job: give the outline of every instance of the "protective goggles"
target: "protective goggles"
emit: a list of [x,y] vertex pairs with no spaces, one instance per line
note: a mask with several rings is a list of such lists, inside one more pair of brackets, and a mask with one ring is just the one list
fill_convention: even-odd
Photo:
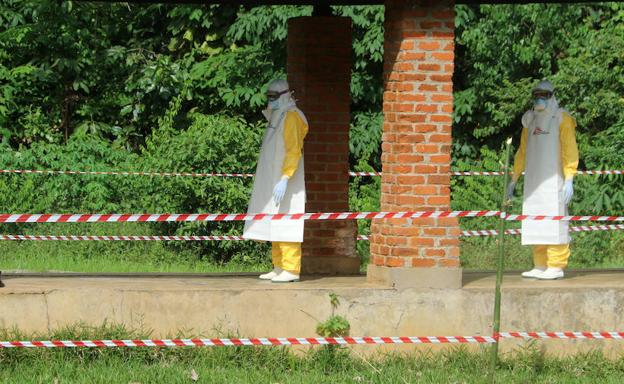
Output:
[[548,91],[544,91],[538,90],[539,91],[534,91],[532,94],[533,99],[537,100],[538,99],[542,99],[546,100],[550,99],[553,95],[553,93]]
[[270,91],[266,94],[268,101],[273,101],[277,100],[280,96],[289,92],[289,91],[287,88],[286,90],[279,92]]

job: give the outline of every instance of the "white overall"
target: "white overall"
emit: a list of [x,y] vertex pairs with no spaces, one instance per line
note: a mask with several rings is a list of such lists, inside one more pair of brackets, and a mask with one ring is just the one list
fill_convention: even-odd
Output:
[[[294,106],[282,112],[275,124],[270,124],[265,132],[255,175],[252,193],[247,214],[305,213],[306,196],[304,174],[304,159],[302,155],[295,173],[289,180],[285,195],[279,206],[273,201],[273,189],[282,177],[282,168],[286,152],[284,140],[284,124],[285,116],[288,111],[296,111],[307,124],[305,117],[301,111]],[[246,221],[243,234],[243,238],[247,239],[276,242],[303,242],[304,220],[275,220],[265,219],[260,221]]]
[[[526,159],[524,187],[523,215],[567,215],[567,208],[563,198],[563,191],[564,179],[560,153],[560,128],[564,110],[557,108],[555,112],[543,117],[531,110],[524,114],[522,121],[523,127],[527,128]],[[524,220],[522,224],[522,245],[569,244],[568,221],[544,221]]]

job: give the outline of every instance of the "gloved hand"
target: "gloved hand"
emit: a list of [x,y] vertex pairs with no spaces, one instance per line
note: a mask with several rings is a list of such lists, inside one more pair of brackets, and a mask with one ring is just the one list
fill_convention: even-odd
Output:
[[273,198],[276,205],[279,205],[283,199],[288,185],[288,177],[284,176],[276,185],[274,188],[273,193]]
[[566,179],[563,189],[563,195],[565,205],[569,204],[572,199],[574,193],[573,184],[573,179],[568,179],[567,181]]
[[516,185],[516,181],[511,181],[508,186],[507,193],[507,199],[509,200],[513,199],[515,187]]

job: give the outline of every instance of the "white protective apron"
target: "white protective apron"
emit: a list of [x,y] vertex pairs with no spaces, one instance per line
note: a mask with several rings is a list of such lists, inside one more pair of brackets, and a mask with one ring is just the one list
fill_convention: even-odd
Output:
[[[522,118],[523,126],[528,129],[526,148],[526,154],[524,188],[523,215],[567,215],[567,208],[563,198],[564,177],[562,168],[560,152],[560,126],[564,111],[558,108],[556,112],[544,119],[540,119],[534,111],[528,111]],[[532,245],[565,244],[569,243],[568,221],[542,221],[526,220],[522,222],[522,245]]]
[[[284,111],[273,128],[269,126],[265,132],[255,175],[252,193],[247,214],[305,213],[306,196],[304,174],[304,159],[302,155],[295,173],[289,180],[285,195],[279,206],[273,201],[273,189],[283,176],[282,171],[284,159],[286,153],[284,139],[284,124],[285,116],[288,110],[297,112],[307,124],[305,117],[299,109],[293,107]],[[276,242],[303,242],[304,220],[275,220],[266,219],[259,221],[246,221],[243,236],[246,239]]]

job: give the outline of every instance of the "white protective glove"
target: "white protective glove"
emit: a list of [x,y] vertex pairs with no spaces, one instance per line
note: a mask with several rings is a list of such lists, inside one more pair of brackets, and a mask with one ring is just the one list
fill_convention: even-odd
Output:
[[573,183],[573,179],[568,179],[567,181],[566,179],[563,189],[563,194],[564,202],[567,206],[569,204],[573,197],[574,192]]
[[508,200],[512,200],[514,196],[514,192],[516,184],[516,181],[511,181],[508,185],[507,194],[507,198]]
[[288,184],[288,182],[289,178],[287,176],[283,176],[279,182],[278,182],[274,188],[273,193],[273,198],[276,205],[279,205],[283,199],[285,195]]

